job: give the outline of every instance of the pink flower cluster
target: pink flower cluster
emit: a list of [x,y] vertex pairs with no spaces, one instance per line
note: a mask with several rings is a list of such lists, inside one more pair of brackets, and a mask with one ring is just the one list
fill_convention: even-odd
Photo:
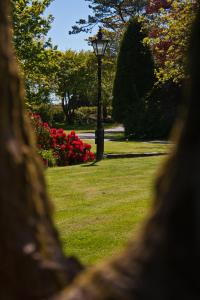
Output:
[[41,151],[43,149],[45,150],[52,149],[53,153],[56,158],[58,165],[62,166],[71,164],[75,164],[85,162],[92,161],[96,158],[93,152],[91,152],[91,145],[83,142],[76,134],[73,130],[70,134],[66,134],[62,128],[58,129],[50,127],[48,123],[42,122],[40,115],[36,114],[31,114],[31,120],[36,134],[38,147]]

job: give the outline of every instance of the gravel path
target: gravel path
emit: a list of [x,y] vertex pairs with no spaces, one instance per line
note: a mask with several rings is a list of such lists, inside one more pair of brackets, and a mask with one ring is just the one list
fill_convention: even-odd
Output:
[[[105,129],[105,134],[119,133],[123,133],[124,131],[124,127],[121,125],[111,128],[107,129]],[[94,141],[95,137],[95,131],[91,131],[93,132],[83,132],[78,134],[81,139],[93,139]],[[165,144],[169,144],[173,143],[171,141],[163,140],[154,140],[150,141],[145,141],[147,142],[143,141],[146,143]],[[104,141],[109,141],[112,139],[109,139],[105,138]]]
[[[105,129],[105,133],[123,133],[124,131],[124,130],[123,126],[119,126],[121,125],[114,127],[113,128]],[[78,134],[81,139],[95,139],[95,135],[94,131],[92,132],[86,132],[80,133]],[[105,139],[105,141],[109,141],[111,139]]]
[[111,128],[105,130],[106,133],[123,133],[124,131],[124,127],[121,125]]

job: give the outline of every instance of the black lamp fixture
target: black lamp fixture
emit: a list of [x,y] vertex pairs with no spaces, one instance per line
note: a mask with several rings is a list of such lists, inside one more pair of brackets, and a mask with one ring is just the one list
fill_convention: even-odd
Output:
[[104,134],[103,117],[103,113],[102,92],[102,86],[101,88],[102,82],[102,59],[105,54],[109,41],[109,40],[103,38],[102,28],[99,28],[99,30],[97,36],[98,37],[93,40],[92,41],[92,45],[95,53],[97,57],[98,65],[98,88],[97,109],[97,129],[95,133],[95,142],[97,146],[96,156],[96,160],[99,161],[103,159],[104,151]]
[[92,45],[95,53],[97,57],[103,57],[105,54],[105,52],[107,48],[109,41],[110,40],[103,39],[103,35],[101,27],[100,27],[98,32],[97,37],[96,39],[92,40]]

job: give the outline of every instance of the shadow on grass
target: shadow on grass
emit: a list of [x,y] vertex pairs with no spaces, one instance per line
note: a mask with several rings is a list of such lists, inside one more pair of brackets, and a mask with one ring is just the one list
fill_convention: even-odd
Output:
[[171,144],[172,142],[170,140],[166,139],[143,139],[137,138],[131,139],[121,138],[117,139],[119,138],[113,138],[113,137],[108,140],[111,142],[127,142],[127,144],[130,143],[134,142],[135,143],[140,143],[140,142],[144,143],[161,144]]
[[100,161],[95,161],[97,160],[93,161],[92,163],[86,165],[82,165],[82,167],[98,167],[97,163]]

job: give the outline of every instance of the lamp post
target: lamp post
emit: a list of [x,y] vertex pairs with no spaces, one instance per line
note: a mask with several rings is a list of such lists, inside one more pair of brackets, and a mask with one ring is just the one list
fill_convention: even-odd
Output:
[[98,87],[97,108],[97,128],[95,134],[95,143],[97,146],[96,156],[96,160],[99,161],[103,159],[104,149],[104,134],[103,117],[103,113],[102,92],[102,59],[105,54],[105,52],[109,42],[108,40],[103,39],[103,35],[100,27],[96,39],[92,40],[92,45],[94,49],[94,51],[97,57],[98,65]]

